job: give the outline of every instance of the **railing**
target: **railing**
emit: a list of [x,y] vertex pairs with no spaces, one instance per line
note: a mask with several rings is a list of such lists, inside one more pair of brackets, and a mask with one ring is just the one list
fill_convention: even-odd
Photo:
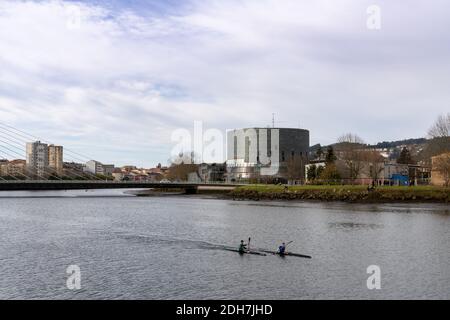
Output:
[[129,181],[97,180],[4,180],[0,182],[0,184],[33,184],[37,183],[52,184],[89,184],[120,184],[124,185],[129,184],[140,184],[165,185],[243,185],[243,183],[234,183],[215,181],[207,182],[201,181],[203,182],[177,182],[139,181]]

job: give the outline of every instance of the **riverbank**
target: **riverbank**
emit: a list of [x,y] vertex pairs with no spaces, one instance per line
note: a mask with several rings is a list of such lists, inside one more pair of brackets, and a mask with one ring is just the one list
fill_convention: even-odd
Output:
[[328,185],[312,186],[296,186],[270,185],[251,185],[238,187],[229,193],[229,196],[236,200],[309,200],[332,201],[361,202],[433,202],[450,203],[450,188],[427,186],[395,187],[388,186],[379,187],[369,191],[366,186],[355,186],[351,185],[341,186]]

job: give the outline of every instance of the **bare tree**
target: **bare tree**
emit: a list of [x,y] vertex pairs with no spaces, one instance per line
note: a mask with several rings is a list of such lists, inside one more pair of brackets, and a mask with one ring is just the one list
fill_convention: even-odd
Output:
[[448,187],[449,186],[450,178],[450,153],[446,153],[434,158],[433,165],[433,169],[437,171],[441,175],[444,182],[444,186]]
[[168,160],[171,164],[168,171],[167,176],[170,180],[183,181],[187,181],[189,173],[196,172],[198,171],[198,165],[194,163],[195,156],[193,152],[186,153],[181,153],[176,157]]
[[363,139],[361,138],[356,134],[351,133],[348,133],[344,134],[338,138],[338,143],[345,144],[359,144],[361,145],[365,143]]
[[429,139],[424,149],[421,153],[420,156],[426,163],[430,164],[431,160],[431,157],[445,153],[450,151],[450,112],[445,115],[440,115],[430,129],[429,128],[428,135]]
[[431,138],[436,138],[449,137],[450,135],[450,113],[445,114],[447,115],[443,114],[438,117],[436,121],[429,130],[427,135]]
[[289,181],[302,180],[303,180],[305,175],[304,176],[305,159],[302,157],[297,155],[293,155],[287,162],[286,167],[286,176]]
[[384,159],[378,151],[372,150],[370,151],[366,151],[365,154],[366,160],[368,164],[370,169],[369,174],[370,172],[370,177],[375,181],[379,179],[384,166]]
[[338,138],[338,142],[339,144],[336,148],[340,157],[344,162],[345,166],[348,171],[348,175],[352,183],[357,179],[360,173],[364,166],[364,163],[366,159],[366,153],[364,149],[365,146],[362,138],[355,134],[347,133]]
[[198,172],[198,165],[194,164],[186,164],[182,163],[180,164],[174,164],[170,166],[168,171],[167,178],[168,178],[173,181],[187,181],[188,179],[189,174],[194,172]]

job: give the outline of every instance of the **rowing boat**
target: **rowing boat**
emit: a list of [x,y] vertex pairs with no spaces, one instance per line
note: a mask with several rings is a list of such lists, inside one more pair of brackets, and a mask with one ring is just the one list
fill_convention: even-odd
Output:
[[255,255],[266,256],[266,254],[258,251],[252,251],[254,250],[247,251],[241,252],[243,251],[239,251],[239,249],[233,248],[221,248],[224,250],[230,251],[237,252],[241,254],[251,254]]
[[261,252],[267,253],[275,255],[285,256],[289,256],[305,258],[311,259],[312,257],[307,255],[297,254],[298,253],[285,252],[284,254],[280,254],[280,253],[276,251],[266,250],[258,250]]

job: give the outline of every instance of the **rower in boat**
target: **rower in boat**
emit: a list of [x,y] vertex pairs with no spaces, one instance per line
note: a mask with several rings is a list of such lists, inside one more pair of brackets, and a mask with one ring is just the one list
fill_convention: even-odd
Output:
[[279,245],[278,252],[276,252],[280,255],[284,255],[286,251],[286,243],[283,242],[280,246]]
[[241,240],[241,242],[239,246],[239,249],[238,249],[240,253],[248,252],[247,251],[247,246],[244,242],[244,240]]

